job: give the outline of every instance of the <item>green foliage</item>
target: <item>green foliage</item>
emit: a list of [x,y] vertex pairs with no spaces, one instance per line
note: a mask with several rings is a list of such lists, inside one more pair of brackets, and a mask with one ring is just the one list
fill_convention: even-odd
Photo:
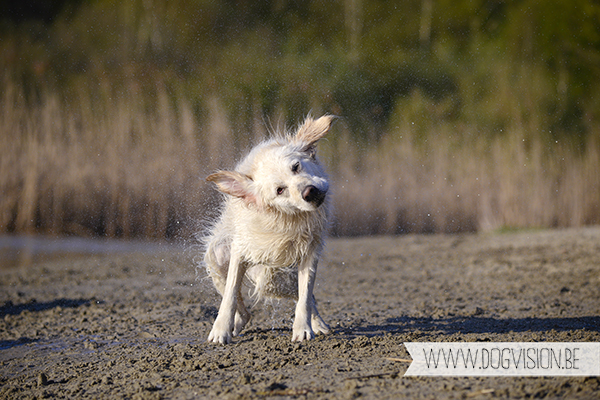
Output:
[[342,113],[356,138],[374,139],[387,132],[391,114],[403,111],[395,105],[417,90],[433,102],[454,104],[453,112],[440,117],[475,124],[492,133],[518,123],[559,134],[581,135],[600,117],[599,102],[595,97],[600,81],[600,4],[591,1],[527,0],[508,2],[493,0],[407,0],[402,2],[343,0],[329,2],[280,0],[255,2],[244,0],[135,0],[131,1],[101,0],[79,1],[54,1],[44,17],[7,13],[0,21],[0,66],[5,78],[22,85],[32,102],[42,90],[57,91],[66,103],[77,100],[73,93],[85,90],[96,93],[100,102],[134,91],[143,97],[155,97],[157,87],[166,87],[173,97],[182,96],[194,105],[199,118],[205,114],[207,98],[218,97],[226,104],[232,124],[241,130],[252,125],[252,118],[283,118],[288,123],[295,123],[308,111]]

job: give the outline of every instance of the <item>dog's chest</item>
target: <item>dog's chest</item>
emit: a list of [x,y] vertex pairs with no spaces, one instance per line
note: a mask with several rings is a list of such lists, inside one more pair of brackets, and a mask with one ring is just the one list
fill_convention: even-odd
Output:
[[257,218],[256,222],[244,228],[239,239],[244,242],[244,258],[251,263],[275,267],[287,267],[300,261],[313,253],[321,241],[322,231],[321,225],[309,219],[297,220],[280,220],[275,222]]

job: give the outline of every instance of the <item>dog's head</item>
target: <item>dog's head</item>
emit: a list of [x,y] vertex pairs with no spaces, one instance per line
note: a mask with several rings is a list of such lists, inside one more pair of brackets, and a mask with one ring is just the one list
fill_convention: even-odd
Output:
[[220,191],[243,200],[248,204],[253,204],[263,209],[274,209],[286,213],[295,213],[303,211],[314,211],[325,202],[329,186],[327,176],[316,158],[316,144],[329,130],[333,116],[324,116],[315,120],[309,117],[305,121],[298,129],[295,135],[267,141],[255,147],[237,167],[235,171],[221,171],[208,176],[207,180],[215,183]]

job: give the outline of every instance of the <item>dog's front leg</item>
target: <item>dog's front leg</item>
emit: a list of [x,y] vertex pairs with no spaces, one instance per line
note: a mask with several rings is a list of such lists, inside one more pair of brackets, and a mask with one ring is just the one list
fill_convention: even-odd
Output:
[[234,326],[234,322],[238,299],[238,295],[242,281],[245,272],[241,262],[239,254],[232,248],[229,264],[225,288],[223,292],[223,296],[217,317],[213,325],[213,327],[209,335],[208,340],[217,343],[226,344],[231,342]]
[[293,332],[292,341],[299,341],[308,340],[314,338],[314,333],[311,324],[311,319],[313,296],[313,291],[318,261],[317,255],[309,257],[301,263],[298,268],[298,300],[296,305],[295,316],[293,327]]

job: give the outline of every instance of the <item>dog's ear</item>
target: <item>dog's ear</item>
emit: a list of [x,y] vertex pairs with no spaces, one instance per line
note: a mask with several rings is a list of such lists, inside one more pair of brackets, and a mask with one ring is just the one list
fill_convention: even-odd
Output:
[[219,171],[208,176],[205,180],[215,183],[218,190],[229,195],[243,199],[248,203],[258,204],[258,198],[252,189],[252,179],[246,175],[233,171]]
[[316,120],[309,116],[299,128],[293,140],[300,143],[303,145],[303,151],[313,151],[317,142],[326,135],[330,128],[332,122],[335,117],[331,115],[325,115]]

